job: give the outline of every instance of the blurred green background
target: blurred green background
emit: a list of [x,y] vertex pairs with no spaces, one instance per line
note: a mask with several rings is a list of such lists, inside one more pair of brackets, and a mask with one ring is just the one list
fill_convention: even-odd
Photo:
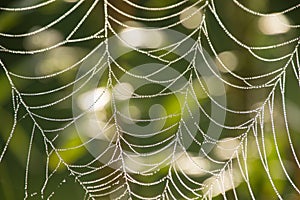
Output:
[[[56,170],[44,189],[44,199],[55,192],[51,199],[84,199],[85,192],[62,163],[57,169],[58,159],[51,150],[49,144],[45,144],[50,149],[47,155],[44,139],[40,131],[36,129],[32,147],[28,183],[28,189],[29,199],[42,199],[41,190],[45,183],[46,170],[49,166],[49,173]],[[250,46],[264,46],[281,43],[299,37],[299,29],[286,27],[280,23],[247,13],[238,7],[230,0],[215,0],[216,9],[220,18],[229,31],[241,41]],[[60,71],[75,63],[98,45],[104,39],[100,37],[85,41],[69,43],[59,47],[36,54],[17,54],[0,51],[0,59],[10,72],[27,76],[41,76]],[[18,122],[7,151],[0,165],[0,199],[11,200],[24,198],[25,176],[28,149],[33,124],[25,108],[21,106],[17,118]],[[221,28],[210,11],[207,9],[198,14],[200,18],[205,11],[207,27],[214,48],[224,63],[228,65],[231,71],[241,76],[248,77],[271,72],[282,67],[286,63],[287,59],[277,62],[263,62],[258,60],[245,49],[236,44]],[[59,0],[49,5],[38,9],[21,12],[15,12],[0,10],[0,32],[14,34],[26,33],[43,27],[61,16],[76,4],[76,0]],[[36,35],[25,37],[10,37],[0,36],[0,45],[7,49],[27,51],[48,47],[63,40],[71,32],[95,1],[87,0],[73,12],[61,21],[50,28]],[[278,159],[274,142],[270,118],[266,111],[264,141],[266,146],[269,166],[273,181],[283,198],[289,200],[300,199],[299,195],[286,177]],[[274,117],[277,141],[283,162],[286,169],[296,186],[300,187],[300,171],[291,151],[285,128],[280,90],[278,86],[275,93]],[[250,182],[256,199],[277,199],[276,195],[261,163],[253,133],[248,136],[248,163]],[[286,70],[286,104],[290,130],[296,153],[300,157],[300,130],[299,126],[300,112],[299,101],[300,97],[298,81],[291,66]],[[0,73],[0,148],[2,153],[9,135],[13,123],[14,113],[12,106],[12,90],[2,67]],[[249,110],[259,106],[270,93],[270,89],[241,90],[226,86],[227,104],[228,108],[239,110]],[[76,76],[78,67],[54,77],[37,80],[27,80],[15,77],[13,81],[18,91],[26,93],[45,91],[60,87],[73,81]],[[104,17],[103,2],[100,1],[83,24],[76,32],[72,38],[86,37],[95,33],[104,27]],[[256,0],[248,1],[239,1],[249,8],[266,13],[274,13],[299,4],[298,0],[281,1],[271,0]],[[175,13],[196,2],[192,0],[182,6],[172,9],[158,12],[144,11],[130,6],[124,2],[108,0],[110,3],[125,12],[135,16],[151,18],[167,16]],[[56,118],[65,118],[72,117],[72,97],[50,108],[31,110],[36,114]],[[123,23],[135,26],[156,27],[162,27],[180,20],[181,15],[167,20],[156,22],[136,22],[110,8],[108,14]],[[82,143],[76,132],[75,127],[67,127],[55,142],[56,148],[68,148]],[[62,91],[53,94],[30,97],[24,95],[24,101],[29,105],[40,105],[60,99],[73,91],[71,86]],[[93,158],[84,147],[72,151],[60,152],[67,164],[85,163]],[[146,62],[148,58],[133,51],[117,60],[126,69],[130,69],[138,64]],[[258,55],[269,58],[274,58],[288,54],[295,49],[295,42],[282,47],[261,51],[255,51]],[[154,0],[134,0],[137,4],[149,7],[161,7],[181,2],[177,0],[164,1]],[[146,187],[131,184],[132,190],[140,194],[159,194],[164,186]],[[187,34],[192,32],[194,25],[198,23],[197,19],[192,18],[184,23],[180,23],[171,29]],[[22,7],[35,4],[39,1],[0,0],[0,7]],[[279,17],[282,22],[299,25],[300,13],[297,9]],[[173,97],[154,100],[165,105],[169,113],[176,113],[179,109]],[[233,125],[251,118],[253,115],[239,115],[227,113],[226,124]],[[251,199],[246,183],[238,181],[236,189],[240,199]],[[38,123],[45,129],[64,127],[65,123],[37,119]],[[243,84],[224,70],[216,60],[223,78],[228,81],[237,84]],[[133,102],[141,118],[146,118],[149,114],[142,109],[148,105],[144,103]],[[220,139],[238,136],[242,132],[224,130]],[[94,174],[87,179],[92,180],[110,173],[112,169],[107,167],[98,174]],[[157,93],[158,88],[149,86],[139,92],[150,94]],[[202,45],[214,59],[215,57],[203,35]],[[155,180],[166,175],[168,170],[164,168],[151,178]],[[202,182],[210,177],[194,174],[188,171],[195,180]],[[117,33],[125,28],[110,20],[111,24]],[[210,105],[207,97],[199,97],[199,101],[206,107]],[[272,77],[254,80],[253,84],[266,83]],[[106,105],[104,121],[111,115],[111,107]],[[227,190],[227,199],[234,199],[234,194],[231,190]],[[200,125],[207,128],[209,120],[204,118]],[[183,188],[186,195],[192,199],[193,194]],[[116,68],[115,74],[119,77],[124,73]],[[143,181],[152,181],[147,178],[135,176]],[[56,134],[46,133],[51,140]],[[236,158],[232,164],[238,169]],[[98,84],[103,87],[107,79]],[[194,87],[201,93],[201,89],[198,85]],[[223,199],[220,194],[214,199]],[[176,118],[167,123],[173,124]],[[192,38],[197,38],[198,34],[194,34]],[[197,151],[191,147],[190,152]],[[175,179],[176,184],[181,184]],[[107,195],[104,199],[110,199]],[[204,4],[200,3],[196,7]],[[120,182],[125,181],[120,178]],[[109,35],[113,34],[110,30]]]

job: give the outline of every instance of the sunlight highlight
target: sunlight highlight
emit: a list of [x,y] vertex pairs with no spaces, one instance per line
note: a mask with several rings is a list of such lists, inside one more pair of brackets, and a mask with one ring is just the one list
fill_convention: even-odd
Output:
[[184,154],[179,154],[179,156],[176,161],[175,163],[177,167],[181,169],[185,174],[195,176],[202,176],[206,174],[210,169],[210,164],[208,160],[197,156],[193,156],[189,154],[188,156]]
[[110,101],[111,97],[110,93],[103,87],[99,88],[98,88],[92,91],[89,91],[82,94],[78,97],[77,105],[83,110],[89,110],[90,112],[102,110]]
[[233,71],[237,68],[238,64],[238,58],[235,53],[234,53],[230,51],[225,51],[220,53],[219,52],[218,56],[221,61],[227,68],[227,69],[224,68],[217,58],[215,60],[217,66],[220,71],[224,73],[228,73],[229,71]]
[[193,29],[197,28],[200,24],[202,19],[202,15],[201,10],[197,10],[200,8],[194,7],[190,7],[185,10],[185,11],[181,13],[180,18],[181,21],[183,26],[188,29]]
[[275,16],[261,17],[258,22],[258,25],[261,32],[267,35],[271,35],[282,34],[288,32],[290,29],[289,24],[290,24],[288,19],[285,15],[281,14]]
[[[49,29],[42,32],[25,38],[24,43],[24,47],[29,50],[34,49],[45,48],[54,45],[58,43],[64,39],[62,34],[57,30],[53,29]],[[33,31],[38,29],[41,27],[35,27],[30,31]]]
[[149,30],[151,29],[141,28],[127,28],[122,31],[120,35],[120,36],[123,41],[125,46],[129,45],[138,48],[156,48],[160,47],[163,43],[164,39],[164,36],[162,32],[157,30],[155,31]]
[[228,137],[220,140],[219,141],[216,148],[215,147],[214,152],[219,159],[226,160],[235,158],[237,155],[236,151],[239,151],[237,150],[240,144],[240,140],[236,139],[238,138],[232,138]]
[[205,190],[205,192],[210,193],[212,197],[219,196],[217,195],[223,194],[227,191],[232,189],[238,187],[242,181],[242,178],[239,171],[237,169],[233,169],[230,171],[228,170],[224,171],[217,177],[214,176],[207,179],[202,183],[208,186]]
[[116,85],[113,90],[114,97],[118,100],[126,100],[130,99],[134,91],[134,89],[131,84],[127,83],[120,83]]

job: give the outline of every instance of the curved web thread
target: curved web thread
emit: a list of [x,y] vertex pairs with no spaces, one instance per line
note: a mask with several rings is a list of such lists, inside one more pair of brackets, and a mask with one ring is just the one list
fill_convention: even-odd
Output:
[[[253,176],[253,161],[259,163],[265,177],[273,191],[272,195],[280,199],[285,198],[272,168],[276,165],[287,183],[297,196],[300,192],[299,185],[286,163],[294,162],[296,171],[300,166],[295,141],[288,120],[286,96],[288,92],[287,85],[287,77],[299,80],[299,33],[297,32],[277,43],[258,45],[243,42],[229,29],[222,17],[222,9],[218,1],[184,1],[159,7],[150,7],[127,1],[118,4],[111,1],[96,1],[90,2],[78,1],[52,21],[26,33],[0,33],[1,37],[6,39],[33,38],[50,30],[59,24],[69,20],[77,10],[85,11],[68,33],[50,44],[33,49],[11,48],[9,43],[1,44],[1,65],[11,88],[13,123],[11,130],[5,137],[0,157],[0,164],[7,159],[11,144],[16,138],[18,124],[25,120],[31,124],[27,149],[24,174],[24,199],[37,196],[50,199],[60,195],[60,189],[74,180],[78,183],[84,194],[81,198],[90,199],[210,199],[217,196],[227,199],[251,198],[256,199],[259,194],[253,185],[257,177]],[[112,55],[113,47],[109,46],[109,37],[115,35],[120,41],[125,40],[119,35],[121,28],[146,27],[155,27],[156,32],[181,26],[200,15],[201,20],[186,37],[169,45],[146,49],[129,44],[130,48],[139,55],[163,63],[163,67],[156,71],[141,75],[129,69],[123,61],[114,59]],[[77,56],[76,60],[55,70],[35,72],[30,70],[12,70],[4,55],[53,56],[56,60],[59,55],[49,53],[61,48],[68,49],[71,44],[79,45],[92,40],[105,50],[88,71],[75,79],[74,70],[78,69],[98,51],[96,47]],[[215,99],[215,95],[204,85],[212,82],[205,82],[196,70],[195,61],[204,48],[213,56],[221,71],[225,71],[226,75],[214,72],[208,60],[203,60],[214,75],[215,81],[221,81],[226,86],[246,93],[262,95],[263,99],[251,107],[237,108],[220,104]],[[117,100],[129,92],[132,100],[142,100],[170,96],[180,93],[184,100],[179,111],[149,118],[140,118],[124,114],[118,107]],[[232,70],[219,53],[217,39],[210,22],[211,21],[218,25],[220,34],[257,62],[263,63],[270,68],[251,76],[239,74]],[[81,142],[73,131],[76,123],[89,114],[99,102],[110,92],[112,113],[107,115],[101,122],[102,131]],[[98,98],[77,115],[64,117],[61,107],[72,106],[71,100],[99,73],[105,74],[105,80]],[[136,80],[146,80],[148,84],[161,84],[166,86],[152,94],[142,94],[122,85],[120,78],[120,72]],[[35,188],[31,176],[34,160],[32,152],[36,144],[43,145],[44,178],[40,186]],[[227,113],[241,119],[223,124],[214,119],[199,97],[200,90],[208,101]],[[98,140],[102,132],[109,135],[107,146],[101,153],[85,158],[70,159],[71,155],[78,155],[84,157],[85,147]],[[148,124],[173,121],[170,125],[152,129],[142,136],[131,130],[123,130],[121,123],[125,120],[146,125]],[[298,11],[299,4],[273,14],[264,14],[251,9],[237,1],[230,1],[235,9],[257,17],[273,17]],[[204,117],[223,130],[221,137],[217,139],[206,134],[207,129],[193,118],[195,105]],[[89,35],[77,36],[87,21],[92,18],[99,7],[103,10],[103,26]],[[164,80],[157,79],[156,75],[174,66],[187,56],[192,56],[192,60],[178,76]],[[59,77],[64,78],[68,73],[74,79],[65,81],[53,88],[40,86],[45,90],[31,91],[21,87],[22,81],[41,85]],[[52,0],[33,5],[15,8],[1,7],[2,11],[15,14],[29,11],[36,12],[43,8],[58,3]],[[182,138],[187,136],[193,140],[193,146],[198,149],[205,144],[214,145],[213,153],[201,152],[201,156],[195,154],[195,150],[187,149]],[[190,36],[196,39],[190,49],[180,57],[173,58],[174,52],[182,47]],[[194,122],[197,132],[196,137],[191,130],[191,125],[184,120],[183,114]],[[184,76],[188,82],[175,90],[169,90]],[[282,149],[288,147],[293,158],[288,161]],[[62,179],[57,177],[63,168],[70,175]],[[268,57],[267,51],[278,51],[282,52],[273,57]],[[283,20],[282,25],[297,30],[298,24],[289,25]],[[278,137],[286,137],[286,147],[279,143]],[[124,94],[114,94],[117,84]],[[247,194],[241,194],[240,188],[247,188]],[[252,158],[255,146],[257,159]],[[103,157],[108,157],[106,162],[100,162]],[[140,139],[147,138],[149,142],[144,142]],[[216,156],[221,151],[223,156]],[[59,115],[51,115],[57,111]],[[274,149],[270,154],[270,146]],[[190,104],[191,99],[195,104]],[[156,137],[162,135],[166,137]]]

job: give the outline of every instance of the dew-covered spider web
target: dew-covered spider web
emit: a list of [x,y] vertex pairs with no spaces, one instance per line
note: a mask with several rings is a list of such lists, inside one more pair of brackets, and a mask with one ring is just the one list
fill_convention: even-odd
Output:
[[270,0],[243,1],[239,0],[172,0],[168,1],[108,0],[44,0],[11,1],[5,0],[0,2],[0,117],[0,199],[218,199],[299,199],[300,195],[300,103],[300,69],[299,52],[300,4],[296,0],[285,2]]

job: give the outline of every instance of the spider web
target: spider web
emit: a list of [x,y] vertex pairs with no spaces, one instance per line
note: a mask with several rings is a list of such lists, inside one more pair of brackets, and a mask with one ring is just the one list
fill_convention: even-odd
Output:
[[[35,24],[35,20],[29,21],[24,30],[0,33],[1,41],[0,45],[2,74],[8,82],[2,91],[10,94],[12,111],[6,116],[12,116],[12,128],[1,135],[0,163],[4,166],[9,165],[12,154],[20,155],[24,167],[21,171],[23,198],[54,199],[206,199],[218,198],[229,199],[272,198],[287,199],[299,196],[299,150],[296,145],[299,140],[297,125],[298,91],[300,83],[299,42],[299,25],[280,20],[280,28],[290,31],[280,36],[261,35],[253,30],[253,35],[242,37],[242,33],[230,29],[230,21],[226,21],[225,6],[242,16],[237,25],[243,27],[248,23],[251,29],[257,29],[251,20],[266,20],[293,14],[298,11],[300,4],[267,14],[258,12],[236,0],[220,1],[175,1],[149,5],[127,0],[121,2],[107,1],[61,1],[51,0],[13,7],[0,7],[2,16],[18,18],[24,16],[34,19],[46,10],[61,7],[56,15]],[[145,31],[147,27],[158,33],[171,29],[184,33],[184,38],[155,46],[155,35],[150,35]],[[235,71],[222,57],[222,45],[235,50],[235,59],[246,55],[246,61],[239,66],[248,70]],[[110,37],[114,37],[121,43],[126,43],[130,51],[118,58],[114,58],[115,46],[110,46]],[[196,68],[198,57],[202,58],[204,64],[212,73],[209,78],[202,75]],[[144,41],[137,38],[126,40],[125,30],[137,30],[147,37]],[[218,87],[221,82],[226,90],[227,106],[218,102]],[[220,122],[210,109],[214,105],[228,116],[224,122]],[[209,136],[207,123],[223,130],[218,138]],[[143,80],[146,89],[132,88],[128,83]],[[152,67],[136,68],[146,63],[161,63],[152,71],[146,70]],[[96,77],[98,90],[88,90],[88,85]],[[129,111],[122,111],[124,100],[129,100]],[[183,28],[185,24],[192,23],[198,21],[194,27]],[[184,46],[191,37],[194,42],[191,46]],[[87,94],[93,94],[88,103],[84,100]],[[19,60],[23,62],[12,67],[12,61]],[[219,72],[214,71],[210,65],[218,65]],[[181,56],[175,53],[179,49],[185,50]],[[261,182],[270,189],[258,188]],[[85,133],[84,137],[77,134],[78,129]],[[214,58],[214,62],[206,55],[205,50]],[[211,148],[208,152],[202,149],[205,145]],[[168,40],[168,36],[163,34],[162,41]],[[262,191],[268,191],[268,197],[263,196]],[[188,63],[182,60],[187,57],[191,58]],[[183,77],[186,84],[178,84]],[[174,75],[161,77],[160,73]],[[93,29],[86,29],[91,24],[95,25]],[[65,29],[60,35],[56,30]],[[185,137],[191,142],[185,145]],[[72,113],[74,105],[78,111]],[[90,68],[82,70],[82,65]],[[161,104],[163,108],[152,105]]]

